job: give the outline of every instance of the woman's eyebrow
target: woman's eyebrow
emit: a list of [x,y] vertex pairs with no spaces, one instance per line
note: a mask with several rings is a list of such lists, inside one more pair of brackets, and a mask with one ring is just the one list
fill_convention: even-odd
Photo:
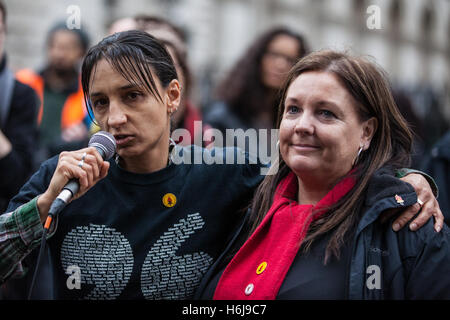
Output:
[[[119,91],[122,91],[131,89],[140,88],[139,86],[133,84],[130,84],[122,86],[116,89]],[[90,97],[94,97],[99,96],[104,94],[101,92],[94,92],[90,94]]]
[[100,92],[94,92],[89,94],[90,98],[102,95],[102,93]]
[[335,103],[331,101],[327,100],[320,100],[316,102],[317,105],[322,106],[330,106],[337,107],[339,106]]
[[286,102],[284,103],[288,104],[286,103],[291,103],[298,104],[299,102],[299,100],[293,97],[287,97]]
[[129,85],[122,86],[118,88],[118,90],[122,90],[120,91],[131,89],[137,89],[141,88],[140,86],[133,84],[127,84]]

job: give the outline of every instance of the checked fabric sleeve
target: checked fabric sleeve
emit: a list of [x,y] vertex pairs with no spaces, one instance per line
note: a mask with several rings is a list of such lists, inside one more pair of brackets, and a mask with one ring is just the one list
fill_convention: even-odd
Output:
[[[24,270],[21,262],[31,251],[39,246],[43,231],[43,228],[37,206],[37,196],[35,198],[17,208],[16,210],[0,215],[0,284],[5,282],[10,276],[19,277],[24,275]],[[47,238],[51,237],[54,233],[56,229],[56,220],[51,229]]]

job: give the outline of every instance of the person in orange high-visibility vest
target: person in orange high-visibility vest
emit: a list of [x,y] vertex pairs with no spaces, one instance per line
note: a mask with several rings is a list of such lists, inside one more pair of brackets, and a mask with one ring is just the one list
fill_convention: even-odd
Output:
[[82,89],[80,84],[79,71],[80,62],[88,47],[88,38],[84,31],[77,29],[67,29],[65,23],[59,23],[50,30],[47,37],[47,65],[39,72],[29,69],[19,70],[16,74],[17,79],[33,88],[37,93],[41,101],[38,116],[40,150],[41,161],[64,150],[72,150],[78,148],[88,140],[90,122],[84,102]]
[[37,143],[37,127],[36,122],[38,107],[38,98],[33,89],[17,81],[8,65],[8,56],[6,52],[5,42],[7,35],[7,12],[6,5],[0,0],[0,213],[5,211],[9,202],[12,198],[17,193],[33,172],[33,160],[35,152],[35,147]]

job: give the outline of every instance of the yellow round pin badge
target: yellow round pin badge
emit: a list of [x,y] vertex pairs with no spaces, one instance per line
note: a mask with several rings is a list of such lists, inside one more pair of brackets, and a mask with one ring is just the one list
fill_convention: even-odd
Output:
[[176,205],[177,199],[175,195],[171,193],[168,193],[163,196],[162,201],[164,205],[165,206],[170,208]]
[[258,275],[264,272],[267,266],[267,261],[266,263],[265,261],[261,263],[258,267],[256,271],[256,272]]

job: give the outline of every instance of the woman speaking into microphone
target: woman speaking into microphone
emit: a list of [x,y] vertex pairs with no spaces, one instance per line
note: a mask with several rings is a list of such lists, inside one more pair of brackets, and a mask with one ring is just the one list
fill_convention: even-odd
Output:
[[[240,210],[247,205],[262,178],[260,174],[261,164],[250,164],[248,154],[244,164],[209,164],[173,163],[174,154],[186,159],[224,156],[235,149],[216,149],[208,150],[193,146],[180,148],[170,141],[170,119],[180,103],[181,91],[173,61],[164,46],[150,35],[135,30],[110,35],[88,51],[82,66],[82,83],[86,101],[101,129],[113,135],[117,144],[116,157],[106,162],[93,147],[71,152],[65,152],[45,162],[11,202],[6,213],[0,217],[0,275],[3,282],[20,271],[27,258],[30,266],[37,264],[28,254],[38,247],[50,206],[71,179],[79,180],[79,191],[49,227],[48,242],[52,273],[52,299],[191,299],[201,279],[229,242],[242,226],[244,211]],[[414,185],[427,208],[416,220],[420,227],[436,212],[441,213],[426,180],[422,178]],[[405,224],[418,210],[409,208],[399,219]],[[441,218],[436,221],[438,227],[443,222]]]

